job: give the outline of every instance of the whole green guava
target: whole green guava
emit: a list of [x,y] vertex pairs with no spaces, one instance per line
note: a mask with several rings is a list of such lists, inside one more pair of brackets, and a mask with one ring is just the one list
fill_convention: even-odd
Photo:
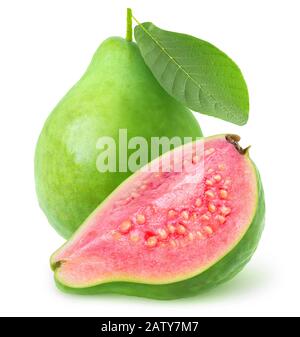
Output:
[[[143,136],[149,143],[152,136],[160,137],[165,136],[171,138],[175,136],[196,138],[202,135],[201,130],[192,112],[170,96],[164,91],[145,64],[137,45],[133,42],[117,37],[113,37],[104,41],[97,50],[87,70],[83,76],[57,105],[47,120],[40,135],[36,149],[35,158],[35,173],[36,189],[40,205],[52,226],[65,238],[69,238],[72,234],[93,210],[125,179],[133,172],[98,172],[96,164],[99,151],[96,146],[100,137],[107,136],[112,137],[118,146],[119,129],[127,129],[129,139],[136,136]],[[127,151],[129,156],[133,151]]]

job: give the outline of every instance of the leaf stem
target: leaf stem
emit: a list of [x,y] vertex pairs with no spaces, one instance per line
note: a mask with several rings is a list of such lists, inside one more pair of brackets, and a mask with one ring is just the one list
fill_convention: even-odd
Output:
[[131,8],[127,8],[127,25],[126,36],[126,40],[130,42],[132,41],[132,12]]
[[132,18],[138,25],[142,25],[135,17],[133,14],[131,14]]

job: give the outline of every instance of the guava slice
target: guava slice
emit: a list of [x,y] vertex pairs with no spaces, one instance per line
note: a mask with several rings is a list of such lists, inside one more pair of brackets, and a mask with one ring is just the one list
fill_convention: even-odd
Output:
[[248,149],[244,150],[238,144],[239,137],[234,135],[219,135],[202,139],[175,149],[155,160],[126,180],[98,207],[75,233],[51,258],[51,265],[54,271],[56,283],[62,290],[78,293],[117,293],[161,299],[169,299],[190,296],[232,278],[249,260],[256,248],[263,228],[265,211],[263,190],[258,171],[249,157]]

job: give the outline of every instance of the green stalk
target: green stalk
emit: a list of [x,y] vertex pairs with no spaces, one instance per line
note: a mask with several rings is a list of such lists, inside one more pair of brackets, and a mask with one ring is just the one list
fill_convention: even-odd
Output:
[[127,8],[127,25],[126,36],[126,40],[130,42],[132,41],[132,10],[129,8]]

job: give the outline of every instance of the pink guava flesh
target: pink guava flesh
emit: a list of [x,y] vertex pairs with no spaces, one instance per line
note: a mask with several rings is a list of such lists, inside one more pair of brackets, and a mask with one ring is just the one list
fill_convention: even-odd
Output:
[[[250,225],[254,215],[257,203],[257,186],[255,169],[247,154],[243,155],[221,135],[201,140],[174,150],[153,162],[160,169],[158,173],[141,170],[137,172],[126,181],[101,205],[92,214],[67,243],[52,256],[52,264],[56,267],[56,278],[64,284],[80,288],[112,281],[129,281],[154,284],[161,284],[179,281],[198,274],[205,270],[222,258],[237,244]],[[171,157],[171,170],[164,173],[162,167]],[[178,163],[182,164],[183,170],[178,170]],[[182,149],[186,149],[182,157]]]

